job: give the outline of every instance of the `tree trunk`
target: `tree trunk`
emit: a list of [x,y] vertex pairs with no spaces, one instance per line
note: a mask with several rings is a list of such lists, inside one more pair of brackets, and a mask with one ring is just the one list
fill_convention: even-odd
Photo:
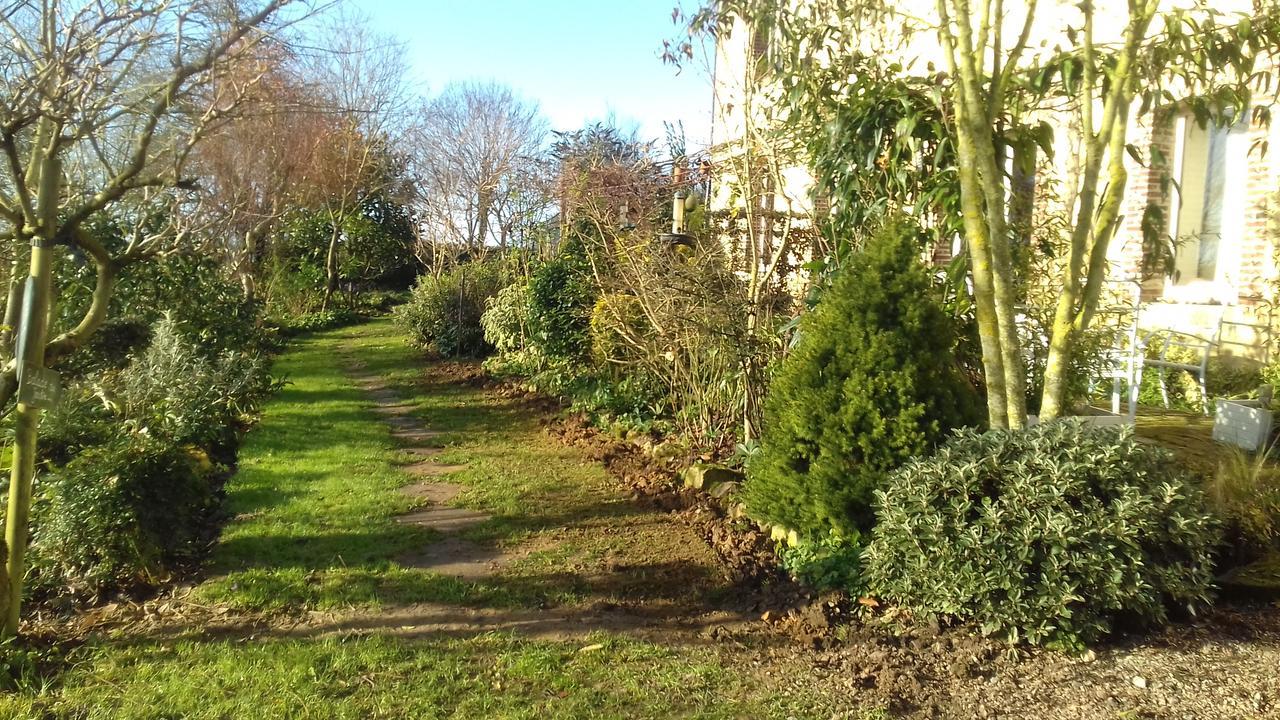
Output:
[[[19,332],[19,344],[22,348],[22,357],[16,357],[20,389],[23,376],[29,370],[43,368],[44,361],[53,252],[49,246],[55,238],[60,196],[61,164],[55,152],[49,149],[39,161],[39,180],[36,206],[42,231],[32,248],[23,315]],[[6,573],[9,589],[3,636],[12,637],[18,633],[25,570],[25,552],[28,540],[29,518],[38,439],[39,409],[21,402],[17,404],[5,538],[7,549]],[[37,133],[36,148],[46,148],[52,144],[57,131],[50,121],[44,120]]]
[[993,428],[1008,428],[1008,400],[1002,341],[997,314],[988,226],[983,217],[983,197],[977,172],[978,164],[975,147],[968,126],[957,121],[958,162],[961,187],[962,216],[971,264],[975,310],[981,346],[986,388],[989,424]]
[[338,263],[338,248],[341,232],[341,228],[337,219],[331,217],[331,236],[326,255],[326,284],[322,300],[321,311],[329,310],[334,293],[337,289],[339,280]]
[[[1082,102],[1089,103],[1082,111],[1086,133],[1086,159],[1075,226],[1072,233],[1069,259],[1064,269],[1063,290],[1055,312],[1041,402],[1041,417],[1047,419],[1059,417],[1065,409],[1072,348],[1080,333],[1087,329],[1097,308],[1107,274],[1109,245],[1118,227],[1128,177],[1124,162],[1130,109],[1136,90],[1132,69],[1140,45],[1154,15],[1156,3],[1149,3],[1132,10],[1126,34],[1124,50],[1111,71],[1102,121],[1096,135],[1092,134],[1092,83],[1088,81]],[[1107,183],[1100,202],[1096,196],[1105,149],[1108,166]],[[1092,15],[1088,15],[1086,30],[1086,55],[1092,55]]]

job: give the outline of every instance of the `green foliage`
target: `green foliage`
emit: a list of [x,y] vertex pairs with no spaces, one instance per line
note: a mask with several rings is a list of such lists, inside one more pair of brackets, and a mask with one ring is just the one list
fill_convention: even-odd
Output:
[[484,355],[492,348],[485,340],[481,319],[488,302],[508,281],[505,269],[497,263],[470,263],[457,266],[439,277],[422,276],[412,291],[407,302],[396,310],[396,318],[409,333],[415,343],[447,357]]
[[598,292],[592,279],[584,250],[579,243],[565,245],[558,257],[544,264],[534,272],[529,282],[529,327],[532,344],[550,358],[584,359],[590,350],[590,317]]
[[101,370],[124,367],[134,352],[146,347],[150,340],[151,322],[135,317],[121,318],[109,318],[90,336],[86,344],[62,363],[60,371],[72,376],[80,376]]
[[[1240,358],[1222,357],[1214,355],[1209,358],[1205,380],[1211,410],[1213,398],[1222,397],[1235,398],[1255,396],[1259,387],[1266,382],[1266,368]],[[1205,400],[1198,381],[1187,370],[1165,369],[1163,383],[1170,407],[1193,412],[1204,412]],[[1143,404],[1157,406],[1163,405],[1160,376],[1156,368],[1148,367],[1144,369],[1138,400]],[[1200,356],[1195,350],[1174,347],[1168,352],[1167,360],[1195,365],[1200,362]],[[1149,344],[1148,357],[1154,357],[1159,343],[1153,339]]]
[[1273,447],[1253,455],[1239,449],[1232,449],[1223,456],[1215,473],[1207,480],[1206,493],[1210,506],[1223,523],[1228,543],[1235,553],[1234,561],[1242,562],[1256,558],[1275,546],[1280,537],[1280,470],[1270,463]]
[[327,310],[318,310],[284,318],[280,321],[280,331],[287,336],[292,336],[345,326],[360,320],[360,316],[349,310],[341,308],[332,308]]
[[172,445],[189,445],[220,455],[228,454],[263,402],[279,386],[270,376],[267,360],[261,355],[226,350],[212,359],[179,332],[175,320],[164,318],[154,327],[152,343],[124,368],[70,384],[57,406],[47,412],[42,424],[41,457],[59,465],[94,447],[107,443],[124,431],[162,439]]
[[[1071,352],[1065,381],[1064,402],[1067,407],[1089,400],[1091,380],[1095,383],[1093,391],[1109,397],[1112,387],[1110,380],[1098,383],[1097,379],[1104,376],[1108,365],[1106,351],[1118,345],[1112,328],[1092,326],[1082,332],[1077,332],[1071,345]],[[1045,306],[1032,306],[1027,308],[1027,324],[1020,335],[1027,366],[1026,400],[1029,413],[1038,413],[1043,396],[1044,378],[1049,356],[1049,341],[1055,307],[1051,304]]]
[[871,498],[887,473],[914,456],[926,452],[954,427],[978,423],[977,404],[973,389],[962,379],[952,355],[955,336],[952,323],[935,298],[930,276],[919,262],[915,234],[904,224],[892,224],[879,231],[865,249],[847,262],[816,308],[801,319],[799,343],[777,372],[767,399],[761,449],[750,464],[744,498],[753,515],[813,537],[834,529],[846,534],[872,525]]
[[1256,363],[1240,358],[1216,356],[1210,356],[1206,377],[1206,387],[1210,398],[1224,397],[1229,398],[1237,398],[1255,396],[1260,386],[1264,384],[1263,367]]
[[400,287],[406,287],[412,279],[416,264],[413,251],[414,235],[408,208],[381,195],[373,195],[364,199],[357,212],[348,215],[343,221],[339,270],[342,279],[349,282],[390,282]]
[[[107,322],[91,337],[87,346],[68,358],[62,371],[75,375],[89,374],[97,370],[122,367],[132,354],[146,347],[152,326],[167,314],[172,317],[175,329],[210,358],[226,350],[257,351],[272,349],[272,340],[262,327],[259,306],[245,299],[242,287],[226,278],[222,268],[214,259],[194,254],[177,254],[124,268],[112,297]],[[68,329],[79,320],[89,305],[94,275],[87,266],[68,266],[64,264],[65,286],[58,304],[60,314],[55,323],[55,330]]]
[[199,459],[186,450],[161,439],[131,433],[85,451],[41,480],[30,554],[34,588],[44,592],[93,597],[109,589],[151,585],[202,551],[216,502],[209,482],[199,470]]
[[185,333],[176,319],[166,316],[148,333],[153,340],[123,368],[79,379],[68,387],[61,402],[45,415],[40,448],[44,468],[33,510],[32,564],[36,587],[43,593],[95,597],[109,590],[149,586],[205,550],[215,508],[214,481],[222,471],[209,456],[229,462],[236,443],[268,395],[279,386],[269,376],[266,358],[259,354],[229,350],[211,356]]
[[272,246],[272,255],[267,261],[263,291],[274,315],[291,316],[304,315],[320,309],[327,280],[326,264],[330,244],[336,231],[338,237],[337,258],[340,287],[358,289],[354,295],[345,299],[348,305],[357,303],[359,296],[374,284],[402,289],[410,283],[416,269],[416,261],[412,250],[413,236],[410,218],[405,207],[381,195],[371,195],[350,212],[337,218],[337,227],[328,211],[299,211],[292,214],[283,222]]
[[115,405],[126,427],[138,433],[167,439],[174,444],[195,446],[221,452],[229,450],[252,415],[275,387],[268,372],[266,359],[237,351],[226,351],[211,359],[206,357],[177,331],[177,322],[167,317],[156,324],[151,345],[134,359],[124,371],[105,380],[102,393]]
[[984,633],[1035,643],[1078,644],[1109,634],[1118,619],[1129,618],[1145,623],[1165,622],[1172,604],[1192,611],[1210,602],[1214,550],[1221,539],[1217,524],[1206,511],[1199,486],[1169,451],[1136,441],[1131,429],[1091,429],[1076,421],[1059,421],[1022,431],[960,432],[931,458],[917,460],[895,472],[877,496],[877,525],[864,557],[868,586],[876,595],[921,613],[951,616],[978,623]]
[[859,594],[864,587],[861,558],[863,544],[858,536],[844,537],[832,532],[821,538],[812,540],[802,540],[796,545],[783,545],[778,552],[781,565],[796,578],[818,590],[837,589],[853,594]]
[[529,302],[530,295],[527,284],[520,282],[516,282],[504,288],[487,301],[487,306],[480,320],[485,339],[499,354],[516,352],[526,347],[528,334]]
[[[960,183],[955,168],[956,151],[948,117],[937,101],[937,78],[912,76],[899,64],[885,64],[876,57],[853,54],[839,58],[839,66],[825,69],[843,85],[836,97],[823,96],[823,102],[809,102],[804,94],[789,95],[794,111],[817,131],[805,133],[820,189],[830,196],[834,210],[829,229],[836,240],[837,256],[856,250],[868,228],[874,228],[907,207],[917,216],[933,218],[928,236],[932,242],[948,242],[962,230],[960,219]],[[790,81],[813,88],[822,82],[818,76]]]
[[64,668],[68,649],[66,644],[50,643],[48,638],[13,637],[0,640],[0,691],[7,693],[39,693],[48,689],[52,685],[55,674]]

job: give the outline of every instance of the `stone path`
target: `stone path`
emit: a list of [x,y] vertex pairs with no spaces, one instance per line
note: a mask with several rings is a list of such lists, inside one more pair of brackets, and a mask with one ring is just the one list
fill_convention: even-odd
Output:
[[388,387],[382,377],[367,370],[365,363],[347,357],[343,359],[346,371],[375,404],[373,408],[391,428],[391,435],[414,460],[401,469],[415,481],[401,488],[401,493],[419,502],[419,507],[397,518],[398,522],[431,530],[443,537],[399,558],[400,564],[469,580],[481,579],[492,575],[507,559],[500,549],[488,547],[457,536],[459,532],[491,519],[488,513],[448,505],[467,488],[440,479],[466,469],[465,465],[442,463],[435,459],[444,451],[437,443],[444,434],[430,429],[411,414],[416,406]]

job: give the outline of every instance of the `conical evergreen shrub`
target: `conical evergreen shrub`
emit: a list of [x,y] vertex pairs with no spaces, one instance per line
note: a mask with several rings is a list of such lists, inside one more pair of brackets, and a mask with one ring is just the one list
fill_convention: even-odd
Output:
[[932,448],[954,428],[979,423],[978,395],[961,374],[953,356],[956,332],[951,319],[938,302],[929,273],[920,261],[916,230],[904,220],[887,224],[841,269],[817,306],[801,320],[799,342],[773,379],[767,399],[761,449],[749,466],[744,498],[752,515],[814,538],[834,530],[848,535],[873,525],[872,496],[888,472]]

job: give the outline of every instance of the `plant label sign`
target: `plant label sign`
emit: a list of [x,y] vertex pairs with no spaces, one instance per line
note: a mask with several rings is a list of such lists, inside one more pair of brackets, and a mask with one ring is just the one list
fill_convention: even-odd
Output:
[[34,366],[28,363],[24,365],[19,382],[18,397],[19,402],[34,408],[49,408],[55,405],[60,398],[62,387],[59,373],[47,369]]

